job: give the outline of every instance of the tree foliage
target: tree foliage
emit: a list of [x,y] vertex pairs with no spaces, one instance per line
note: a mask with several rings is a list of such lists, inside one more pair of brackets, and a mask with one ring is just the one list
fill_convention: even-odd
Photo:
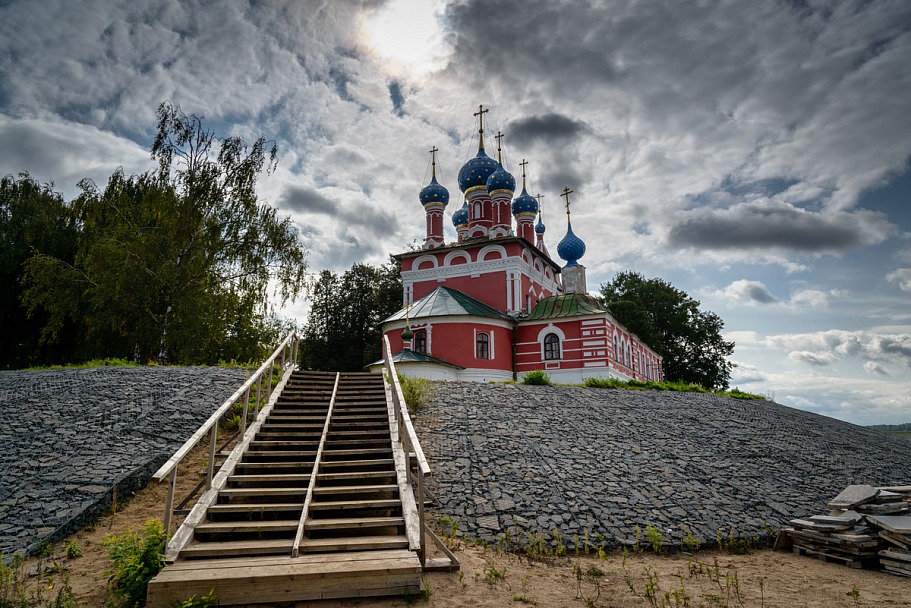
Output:
[[611,282],[601,285],[601,297],[613,316],[663,357],[663,368],[667,380],[696,383],[710,389],[723,390],[728,388],[733,364],[726,358],[733,353],[734,343],[724,340],[721,335],[724,325],[722,319],[715,313],[699,310],[700,303],[684,292],[658,278],[648,279],[638,273],[627,271],[618,273]]
[[305,366],[315,369],[338,371],[361,371],[365,365],[381,358],[381,321],[402,307],[402,287],[398,264],[394,259],[389,265],[375,266],[357,263],[340,276],[328,270],[322,271],[310,287],[311,308],[304,334],[303,362]]
[[[23,264],[35,254],[43,254],[71,264],[75,256],[77,228],[70,209],[61,194],[54,191],[52,184],[41,185],[27,173],[21,173],[17,178],[10,175],[0,178],[0,287],[0,325],[3,329],[3,338],[0,342],[0,367],[23,367],[47,357],[49,353],[41,351],[39,340],[41,330],[48,322],[47,315],[37,315],[30,319],[20,301],[20,285],[24,271]],[[72,335],[62,335],[58,349],[71,353],[73,346]]]
[[270,289],[274,288],[281,304],[297,297],[305,287],[306,253],[298,231],[289,218],[279,219],[275,208],[258,200],[255,190],[258,174],[274,168],[276,150],[261,137],[248,147],[239,137],[218,138],[203,126],[201,118],[187,115],[167,102],[158,107],[158,130],[150,153],[158,169],[129,177],[120,170],[112,175],[103,191],[88,179],[80,182],[81,193],[70,208],[79,230],[75,255],[71,261],[50,253],[39,253],[26,260],[22,299],[31,315],[47,315],[42,337],[45,342],[58,341],[63,327],[76,326],[82,346],[81,357],[113,356],[180,363],[213,363],[223,359],[249,359],[258,357],[265,341],[272,342],[281,324],[270,311]]

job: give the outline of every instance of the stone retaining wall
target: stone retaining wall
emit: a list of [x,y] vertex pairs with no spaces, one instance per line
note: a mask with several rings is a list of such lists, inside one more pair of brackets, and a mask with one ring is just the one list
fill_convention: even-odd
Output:
[[0,552],[8,556],[15,552],[28,552],[44,541],[54,542],[83,527],[111,505],[114,491],[122,497],[147,484],[155,470],[247,379],[245,370],[220,368],[122,367],[18,372],[0,371],[0,528]]
[[431,488],[440,503],[433,514],[455,519],[464,535],[495,543],[506,531],[526,539],[529,532],[551,539],[556,528],[570,548],[574,536],[601,536],[609,547],[635,542],[635,528],[659,527],[666,542],[678,543],[689,533],[705,542],[714,542],[717,532],[763,536],[793,518],[816,513],[849,483],[911,483],[911,443],[871,430],[763,400],[747,401],[705,394],[451,382],[434,383],[432,404],[415,416],[415,425],[433,471]]

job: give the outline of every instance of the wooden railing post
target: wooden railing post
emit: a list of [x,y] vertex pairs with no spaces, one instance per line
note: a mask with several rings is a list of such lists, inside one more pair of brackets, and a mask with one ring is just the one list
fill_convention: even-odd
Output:
[[210,434],[209,458],[207,471],[206,488],[207,492],[212,486],[212,480],[214,477],[214,471],[217,440],[217,434],[218,424],[216,423],[211,427]]
[[164,526],[166,538],[170,538],[170,529],[173,512],[174,493],[176,488],[177,470],[177,466],[175,466],[172,471],[169,478],[164,516]]
[[250,391],[250,387],[248,385],[245,392],[243,412],[241,422],[240,435],[243,436],[246,430],[249,404]]

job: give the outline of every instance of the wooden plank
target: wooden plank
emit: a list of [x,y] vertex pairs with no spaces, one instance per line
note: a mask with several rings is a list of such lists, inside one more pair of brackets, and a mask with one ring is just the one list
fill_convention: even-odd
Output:
[[299,552],[299,547],[304,534],[306,522],[308,518],[309,506],[313,499],[313,491],[317,481],[321,459],[322,452],[325,448],[328,430],[329,429],[335,400],[338,390],[340,379],[340,373],[337,373],[333,390],[323,427],[320,443],[314,460],[313,471],[304,501],[304,506],[301,513],[296,530],[295,540],[292,549],[292,557],[297,557]]
[[885,530],[880,530],[878,534],[881,538],[906,550],[911,550],[911,537],[899,535]]
[[249,443],[256,434],[274,405],[277,398],[293,372],[293,367],[288,369],[276,386],[267,403],[262,409],[254,422],[250,425],[244,438],[233,449],[212,482],[212,487],[201,496],[174,535],[167,544],[164,558],[165,562],[172,562],[177,559],[181,549],[193,540],[194,528],[204,520],[207,507],[216,502],[219,491],[225,487],[228,477],[234,473],[235,466],[240,460]]
[[316,539],[303,538],[300,547],[301,552],[314,551],[350,551],[360,549],[407,549],[409,545],[408,537],[400,535],[393,536],[371,536]]
[[320,473],[316,476],[321,480],[352,480],[367,479],[390,478],[397,476],[395,471],[370,471],[368,472],[351,472],[329,473]]
[[196,528],[197,533],[258,533],[280,532],[297,531],[298,519],[292,520],[264,520],[242,521],[224,521],[206,522],[198,525]]
[[373,517],[351,518],[337,518],[315,519],[311,517],[306,520],[306,529],[311,530],[344,529],[402,526],[404,522],[402,517]]
[[235,555],[290,554],[293,542],[291,539],[257,539],[249,540],[215,542],[195,542],[185,547],[181,553],[181,558],[192,557],[213,557],[225,555]]
[[307,488],[303,487],[295,488],[226,488],[221,491],[221,496],[232,497],[287,496],[303,495],[306,494]]
[[[405,531],[409,541],[409,545],[412,550],[418,551],[422,550],[421,534],[421,523],[414,495],[410,482],[408,466],[408,462],[400,441],[396,438],[391,444],[395,464],[396,480],[399,491],[399,497],[402,502],[402,511],[405,524]],[[395,409],[395,402],[390,396],[387,402],[387,411],[390,427],[395,429],[395,433],[398,437],[402,430],[396,426],[397,413]],[[395,386],[392,386],[390,392],[396,390]],[[394,380],[397,384],[397,376]]]
[[299,503],[244,503],[216,504],[209,507],[209,513],[244,513],[248,512],[253,513],[298,510],[303,508],[303,502]]
[[894,549],[887,549],[879,551],[879,555],[883,557],[909,563],[904,567],[911,568],[911,552]]
[[309,505],[311,510],[337,510],[364,509],[389,508],[399,507],[402,502],[398,499],[366,499],[362,500],[333,501],[317,502],[313,502]]

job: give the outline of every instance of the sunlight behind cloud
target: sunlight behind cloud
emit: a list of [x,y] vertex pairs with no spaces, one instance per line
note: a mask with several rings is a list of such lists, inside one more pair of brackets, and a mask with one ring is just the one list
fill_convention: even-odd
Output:
[[437,20],[436,7],[438,3],[427,0],[393,0],[368,17],[363,27],[369,44],[387,63],[386,67],[394,71],[403,71],[419,76],[432,70],[435,62],[443,54],[442,33]]

